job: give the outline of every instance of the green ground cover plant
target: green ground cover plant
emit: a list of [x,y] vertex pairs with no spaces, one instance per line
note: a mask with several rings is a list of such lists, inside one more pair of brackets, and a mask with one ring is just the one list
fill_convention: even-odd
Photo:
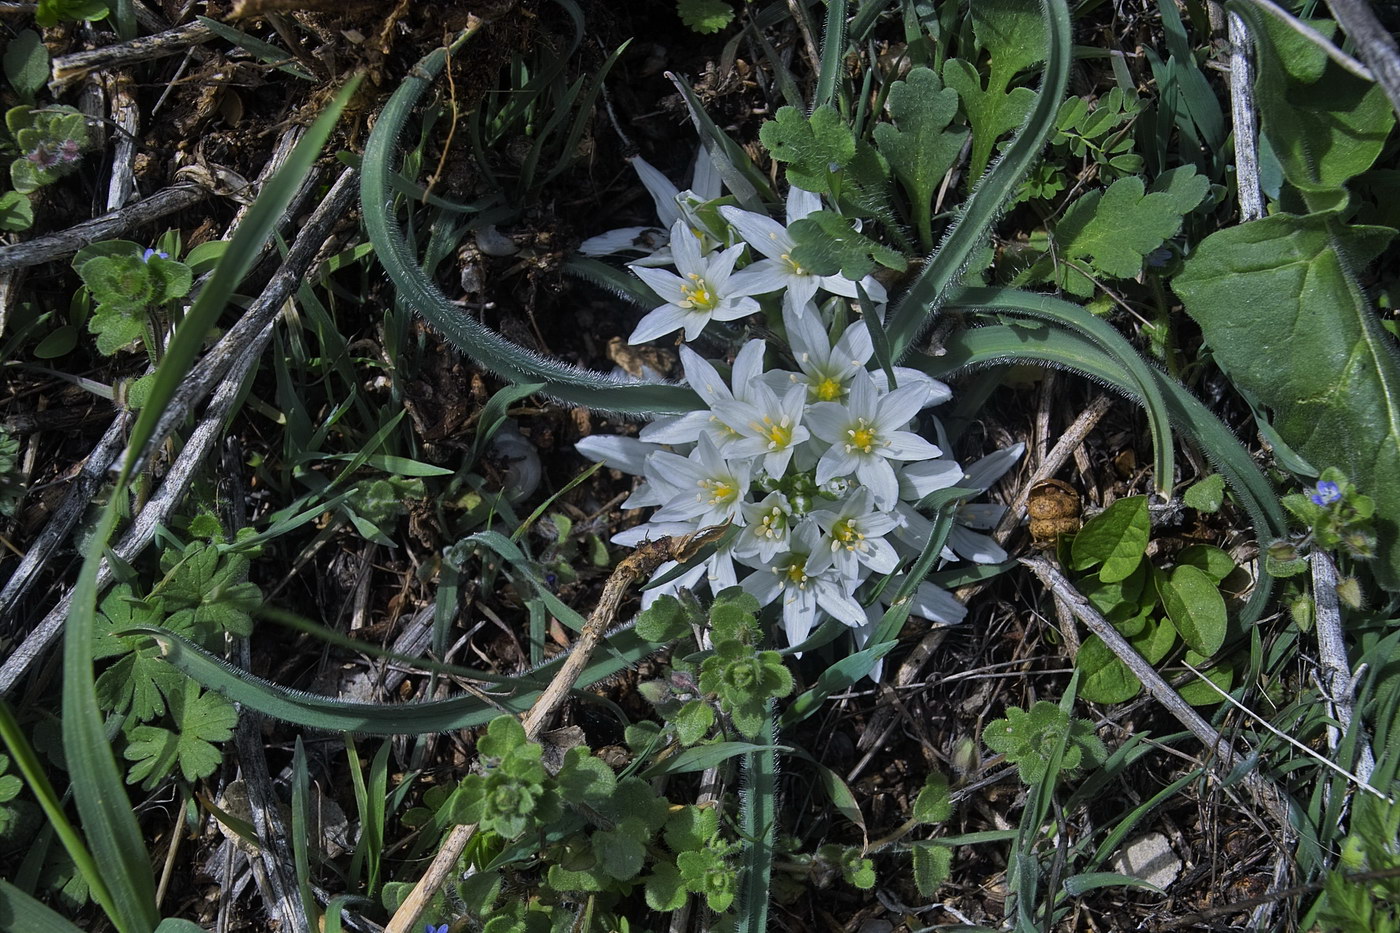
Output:
[[[169,21],[136,1],[44,3],[4,15],[8,191],[0,196],[0,351],[9,393],[0,432],[0,610],[15,648],[0,674],[0,931],[287,929],[516,933],[635,930],[1139,928],[1156,916],[1225,929],[1376,930],[1395,928],[1400,521],[1400,361],[1395,344],[1395,28],[1355,5],[994,0],[697,2],[634,9],[556,0],[484,10],[267,11]],[[193,45],[229,66],[195,96],[160,52]],[[1021,528],[1048,482],[1058,497],[1052,534]],[[78,402],[110,420],[96,449],[62,425],[89,423]],[[73,106],[84,77],[111,107]],[[260,127],[288,124],[274,160]],[[1160,871],[1139,864],[1160,837]]]

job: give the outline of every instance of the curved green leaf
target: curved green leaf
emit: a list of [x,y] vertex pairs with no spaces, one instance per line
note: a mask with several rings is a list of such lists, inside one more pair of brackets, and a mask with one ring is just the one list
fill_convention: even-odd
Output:
[[[635,415],[683,412],[701,407],[700,399],[688,388],[656,384],[631,383],[541,356],[505,339],[481,325],[455,305],[419,267],[398,219],[392,181],[397,142],[414,107],[446,65],[449,48],[435,50],[418,63],[387,102],[366,143],[361,182],[361,197],[365,226],[379,260],[397,289],[399,299],[429,322],[456,347],[493,372],[516,383],[543,383],[545,393],[564,402]],[[474,33],[468,30],[450,48],[454,52]]]
[[966,311],[993,310],[1051,322],[1080,333],[1092,340],[1111,356],[1133,379],[1135,393],[1144,405],[1153,442],[1156,489],[1167,495],[1175,485],[1174,448],[1169,417],[1153,368],[1114,327],[1076,304],[1051,296],[1007,288],[967,288],[957,290],[949,298],[945,309]]
[[[1083,375],[1134,398],[1134,382],[1116,361],[1094,344],[1079,335],[1049,327],[1034,330],[1006,325],[996,325],[959,332],[947,342],[944,355],[934,358],[921,355],[907,362],[941,379],[967,369],[1007,362],[1038,362]],[[1188,391],[1164,375],[1150,369],[1164,399],[1171,422],[1202,451],[1231,486],[1249,516],[1259,540],[1275,539],[1286,533],[1286,518],[1271,485],[1232,432]],[[1261,567],[1253,592],[1241,615],[1247,625],[1261,617],[1273,592],[1273,577]]]
[[[314,728],[371,735],[421,734],[453,731],[485,724],[503,712],[522,713],[530,708],[567,654],[517,677],[513,692],[474,695],[445,700],[406,704],[383,704],[335,700],[274,684],[233,666],[169,630],[152,627],[133,627],[122,634],[147,636],[160,646],[166,660],[202,685],[263,714],[288,722]],[[666,646],[643,639],[634,629],[623,629],[608,637],[581,674],[577,686],[582,688],[619,673]]]

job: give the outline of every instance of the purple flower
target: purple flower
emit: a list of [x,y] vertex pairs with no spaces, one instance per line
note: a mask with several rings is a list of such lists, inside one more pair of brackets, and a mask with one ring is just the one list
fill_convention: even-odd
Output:
[[1342,498],[1338,483],[1327,481],[1320,481],[1316,487],[1316,492],[1310,495],[1311,502],[1319,506],[1325,506],[1338,502]]
[[425,933],[448,933],[448,924],[444,923],[436,926],[430,923],[425,926]]
[[66,163],[77,161],[81,156],[81,144],[78,140],[68,139],[63,141],[59,144],[58,153],[58,161]]
[[41,144],[33,151],[27,154],[26,158],[36,166],[42,169],[46,169],[55,165],[58,160],[56,155],[48,150],[45,146]]
[[153,256],[167,260],[170,258],[168,252],[157,250],[153,248],[148,248],[143,252],[142,261],[148,263]]

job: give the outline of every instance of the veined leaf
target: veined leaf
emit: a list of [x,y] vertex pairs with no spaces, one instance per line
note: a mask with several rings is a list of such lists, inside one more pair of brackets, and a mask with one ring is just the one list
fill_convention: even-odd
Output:
[[1095,283],[1075,266],[1057,260],[1086,260],[1094,272],[1107,279],[1130,279],[1141,273],[1145,256],[1179,231],[1184,216],[1198,206],[1209,190],[1209,181],[1188,165],[1165,172],[1154,181],[1151,191],[1146,191],[1142,179],[1136,176],[1121,177],[1105,191],[1085,194],[1070,205],[1054,228],[1055,256],[1040,260],[1021,277],[1027,281],[1042,281],[1050,278],[1071,293],[1086,297],[1095,293]]
[[[1240,4],[1239,13],[1250,21],[1251,31],[1259,48],[1259,77],[1255,85],[1264,134],[1279,160],[1288,181],[1302,191],[1312,211],[1340,207],[1345,200],[1342,184],[1369,168],[1379,156],[1394,123],[1394,114],[1381,86],[1352,75],[1331,60],[1319,46],[1255,4]],[[1307,20],[1307,24],[1328,36],[1337,29],[1333,20]]]
[[1379,581],[1388,589],[1400,589],[1400,360],[1393,339],[1382,330],[1369,303],[1354,284],[1356,265],[1373,257],[1395,232],[1385,227],[1344,227],[1334,214],[1280,214],[1214,233],[1202,243],[1173,284],[1191,316],[1199,323],[1216,360],[1240,390],[1273,412],[1273,427],[1288,445],[1319,468],[1337,467],[1375,502],[1380,555],[1374,566]]
[[909,199],[914,220],[923,248],[932,249],[931,216],[934,196],[943,178],[955,161],[968,134],[966,130],[949,130],[948,125],[956,114],[958,103],[956,90],[945,88],[936,71],[925,67],[912,69],[906,79],[895,83],[888,94],[887,107],[895,122],[878,124],[873,131],[880,153],[887,159]]

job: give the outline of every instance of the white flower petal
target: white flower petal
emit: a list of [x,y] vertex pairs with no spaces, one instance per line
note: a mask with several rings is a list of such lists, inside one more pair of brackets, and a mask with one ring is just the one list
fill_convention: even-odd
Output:
[[792,239],[783,225],[767,216],[730,206],[723,206],[719,209],[721,214],[738,233],[741,238],[762,255],[777,260],[792,249],[793,243]]
[[580,439],[574,447],[578,452],[589,459],[634,475],[643,475],[646,458],[657,450],[656,444],[630,437],[613,435],[592,435]]
[[659,297],[664,301],[669,303],[684,300],[684,294],[681,289],[684,280],[672,272],[661,269],[650,268],[633,264],[629,268]]
[[[900,484],[900,497],[904,499],[917,502],[932,492],[957,485],[964,475],[961,465],[952,460],[942,459],[930,459],[902,465],[897,471]],[[643,430],[644,439],[651,440]]]
[[1008,556],[1004,549],[988,536],[968,530],[954,523],[947,542],[963,558],[982,564],[1002,563]]
[[945,590],[925,581],[918,586],[911,602],[911,613],[916,616],[945,624],[957,624],[963,621],[967,614],[967,608]]
[[630,158],[632,165],[643,185],[651,195],[655,204],[658,217],[663,226],[670,227],[679,219],[680,214],[676,200],[680,190],[658,170],[643,159],[638,156]]
[[623,252],[632,251],[650,253],[668,240],[665,228],[642,226],[632,226],[609,231],[587,239],[580,244],[577,250],[580,254],[587,256],[608,256]]
[[965,476],[958,486],[985,491],[1017,463],[1024,452],[1024,443],[1019,443],[1010,447],[999,450],[979,460],[967,467]]
[[821,200],[818,194],[793,186],[789,190],[786,202],[786,220],[789,225],[795,221],[803,218],[816,211],[821,209]]
[[[643,317],[627,340],[630,345],[638,345],[668,334],[682,328],[689,330],[690,321],[697,316],[672,304],[668,303],[653,310]],[[703,319],[699,326],[704,327]]]

